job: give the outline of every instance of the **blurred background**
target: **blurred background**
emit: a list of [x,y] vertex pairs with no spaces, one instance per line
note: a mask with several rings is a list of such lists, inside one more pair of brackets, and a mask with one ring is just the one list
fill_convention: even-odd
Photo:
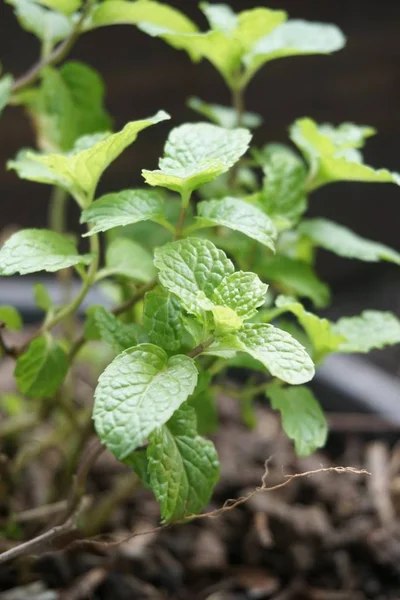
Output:
[[[255,141],[261,145],[268,141],[287,141],[287,127],[297,118],[307,115],[320,122],[328,121],[336,124],[347,121],[374,126],[379,134],[368,141],[365,152],[366,164],[400,171],[400,70],[400,2],[395,0],[267,0],[229,0],[236,11],[260,5],[287,10],[291,17],[336,23],[348,37],[347,48],[330,56],[299,57],[274,61],[259,72],[247,91],[246,108],[263,115],[264,125],[255,133]],[[73,50],[71,57],[87,62],[100,71],[107,85],[106,103],[117,129],[130,120],[148,116],[162,108],[171,114],[173,120],[150,129],[108,169],[101,183],[100,193],[141,184],[140,169],[155,167],[169,129],[173,125],[199,118],[184,103],[190,94],[211,102],[230,104],[229,94],[220,77],[209,63],[192,64],[185,53],[176,51],[160,40],[150,38],[132,26],[116,26],[96,30],[83,36]],[[330,218],[350,227],[363,236],[381,241],[400,251],[400,189],[393,185],[377,184],[337,183],[320,189],[312,198],[311,214]],[[344,260],[322,251],[318,266],[319,274],[333,286],[335,302],[329,316],[357,313],[364,308],[389,309],[400,315],[400,281],[398,268],[385,263],[375,264]],[[0,229],[14,225],[34,227],[45,226],[49,191],[46,186],[18,180],[16,173],[5,171],[5,164],[21,147],[34,145],[33,135],[28,121],[19,108],[10,108],[0,122]],[[0,54],[5,72],[21,74],[35,61],[39,51],[37,39],[19,28],[11,8],[2,1],[0,23]],[[391,373],[398,373],[400,361],[399,351],[395,348],[372,356],[372,360]],[[205,19],[194,0],[168,0],[170,4],[184,11],[200,25],[206,27]],[[70,229],[77,229],[77,215],[71,202],[69,218]],[[11,282],[2,280],[1,287],[10,286]]]

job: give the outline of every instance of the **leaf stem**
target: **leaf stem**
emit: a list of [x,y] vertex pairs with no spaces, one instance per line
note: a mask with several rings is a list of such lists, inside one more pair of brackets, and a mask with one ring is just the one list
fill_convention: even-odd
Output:
[[88,15],[95,0],[87,0],[80,17],[76,23],[75,26],[68,37],[62,42],[48,55],[41,59],[24,74],[15,80],[12,89],[13,93],[17,92],[26,87],[36,82],[43,68],[47,66],[54,66],[63,60],[70,52],[81,34],[84,22]]
[[185,219],[188,207],[189,207],[190,199],[191,195],[191,191],[183,190],[181,194],[181,210],[179,215],[178,222],[176,227],[174,240],[177,240],[181,238]]
[[198,356],[213,343],[214,339],[214,335],[209,338],[201,343],[196,347],[194,349],[187,353],[187,356],[194,359]]

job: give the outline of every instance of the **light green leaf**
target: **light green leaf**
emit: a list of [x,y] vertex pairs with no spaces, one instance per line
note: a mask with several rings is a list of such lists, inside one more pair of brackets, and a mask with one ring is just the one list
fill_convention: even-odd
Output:
[[265,301],[268,288],[268,285],[262,283],[256,274],[249,272],[238,271],[226,277],[215,290],[212,299],[216,304],[232,309],[240,317],[244,320],[251,318],[257,313],[257,308],[263,305]]
[[66,268],[80,264],[88,264],[91,259],[90,255],[79,255],[74,243],[68,238],[53,231],[42,229],[24,229],[11,236],[0,250],[0,275],[12,275],[18,273],[22,275],[42,271],[54,272]]
[[119,275],[133,280],[139,282],[146,283],[150,281],[156,274],[151,254],[144,248],[135,242],[125,237],[118,237],[109,244],[106,253],[106,265],[102,275]]
[[199,372],[198,381],[196,388],[193,394],[188,400],[188,404],[195,409],[197,421],[197,430],[200,435],[213,434],[218,428],[217,400],[215,394],[211,389],[211,375],[207,372]]
[[0,323],[4,323],[7,328],[13,330],[20,330],[22,326],[23,322],[20,313],[12,306],[7,306],[3,305],[5,306],[0,306]]
[[244,200],[232,197],[227,197],[220,200],[201,201],[197,206],[199,216],[195,219],[199,227],[223,226],[240,232],[268,247],[270,250],[275,251],[275,241],[277,237],[277,231],[271,219],[256,206]]
[[399,184],[400,178],[398,174],[392,173],[385,169],[375,169],[362,163],[362,156],[357,149],[363,146],[365,138],[376,133],[372,128],[346,123],[336,128],[327,124],[318,126],[315,122],[308,118],[304,118],[296,121],[290,128],[290,135],[292,140],[304,154],[310,164],[310,178],[309,189],[313,190],[323,185],[336,181],[383,182],[390,182]]
[[88,223],[92,226],[90,230],[86,235],[91,235],[98,232],[106,231],[115,227],[124,226],[142,221],[149,220],[159,222],[165,220],[163,201],[157,192],[151,190],[134,189],[108,194],[95,201],[91,206],[82,212],[81,219],[81,223]]
[[16,367],[14,372],[17,384],[20,391],[30,397],[35,398],[41,398],[52,397],[61,385],[68,371],[68,359],[66,354],[61,345],[55,342],[48,336],[42,336],[33,340],[26,351],[17,360]]
[[46,312],[52,308],[53,304],[51,297],[47,289],[44,285],[40,283],[36,283],[34,286],[34,299],[37,306],[42,310]]
[[10,75],[4,75],[0,80],[0,115],[8,103],[11,93],[12,89],[13,79]]
[[343,48],[345,44],[345,37],[339,28],[334,25],[322,23],[314,23],[301,20],[291,20],[276,27],[270,34],[263,37],[257,41],[243,60],[246,67],[246,82],[250,79],[261,66],[272,60],[291,56],[313,54],[329,54]]
[[52,9],[63,13],[69,15],[75,12],[81,7],[83,0],[34,0],[35,2],[48,7]]
[[302,304],[289,297],[279,296],[276,301],[276,306],[280,309],[279,314],[289,311],[295,315],[311,340],[314,350],[314,361],[319,362],[328,354],[336,351],[345,339],[342,335],[335,333],[333,324],[326,319],[320,318],[316,315],[305,310]]
[[303,347],[289,334],[271,325],[263,324],[245,324],[242,330],[238,331],[235,335],[237,339],[242,346],[242,350],[246,352],[259,361],[267,368],[271,375],[293,385],[303,384],[309,381],[313,378],[315,371],[313,363],[311,359]]
[[71,33],[73,26],[73,20],[64,14],[50,10],[40,5],[34,0],[6,0],[7,3],[13,6],[15,14],[21,27],[34,35],[47,44],[51,46],[67,37]]
[[280,290],[286,294],[309,298],[317,308],[322,308],[329,303],[330,293],[328,286],[318,279],[311,266],[304,262],[280,255],[276,255],[269,258],[267,262],[261,262],[257,268],[257,272],[261,274],[264,279],[278,284]]
[[[202,115],[217,125],[227,129],[234,129],[237,125],[237,112],[231,107],[224,106],[217,104],[210,104],[196,97],[190,97],[187,102],[187,105],[193,110]],[[246,128],[250,129],[254,129],[260,126],[263,122],[261,115],[251,112],[244,112],[241,116],[241,125]]]
[[307,200],[305,183],[307,174],[303,161],[293,152],[289,148],[276,144],[269,144],[262,152],[264,177],[263,191],[260,202],[267,215],[273,220],[279,229],[291,228],[299,219],[307,208]]
[[145,180],[149,185],[165,187],[180,193],[189,193],[204,183],[211,181],[234,165],[246,151],[252,136],[247,129],[241,129],[227,130],[212,124],[204,123],[196,124],[184,124],[172,130],[167,140],[164,150],[164,157],[159,160],[159,170],[149,171],[143,169],[142,173]]
[[20,102],[28,106],[36,125],[40,148],[49,152],[70,151],[79,137],[101,131],[107,131],[111,125],[111,120],[104,107],[104,86],[100,75],[93,69],[82,63],[75,61],[66,62],[59,70],[48,67],[42,71],[41,80],[41,85],[20,98]]
[[183,329],[182,310],[175,296],[167,292],[159,291],[147,292],[145,296],[143,316],[143,323],[151,342],[167,350],[173,351],[178,349],[182,344]]
[[143,22],[157,26],[169,28],[177,32],[188,33],[197,32],[197,26],[185,15],[176,9],[164,3],[161,3],[154,0],[138,0],[134,1],[120,0],[114,0],[95,5],[91,17],[91,26],[96,27],[114,24],[137,24]]
[[[273,31],[287,19],[287,13],[281,10],[277,10],[261,7],[257,7],[242,12],[238,14],[238,28],[233,32],[233,36],[239,40],[241,44],[242,50],[247,52],[253,47],[256,42]],[[242,52],[242,60],[244,59]]]
[[214,487],[219,477],[219,463],[217,454],[213,443],[197,435],[196,413],[192,406],[182,405],[175,413],[168,423],[151,434],[147,451],[149,480],[152,489],[161,506],[161,515],[165,522],[176,521],[200,512],[210,499]]
[[211,300],[214,291],[225,277],[233,273],[234,267],[223,251],[207,240],[198,238],[188,238],[170,243],[155,250],[154,266],[159,270],[159,279],[164,288],[176,295],[186,310],[191,313],[203,317],[203,311],[212,310],[213,304]]
[[67,154],[49,154],[43,155],[30,151],[17,156],[17,160],[9,162],[9,168],[15,169],[21,178],[27,179],[44,183],[59,185],[71,193],[83,209],[90,205],[97,184],[105,169],[131,144],[135,141],[139,132],[148,127],[169,118],[165,112],[161,111],[152,117],[143,120],[130,122],[118,133],[105,133],[82,137],[76,143],[73,150]]
[[209,23],[211,29],[221,31],[227,34],[231,34],[237,27],[237,16],[236,14],[229,5],[220,3],[216,4],[210,4],[207,2],[202,2],[199,6],[206,17]]
[[363,238],[345,227],[325,219],[311,219],[302,221],[298,229],[299,233],[304,235],[315,245],[323,248],[343,257],[361,260],[369,262],[377,262],[381,260],[385,260],[400,265],[400,253],[380,243]]
[[276,385],[271,385],[267,391],[267,395],[271,401],[271,405],[274,410],[279,410],[281,414],[283,428],[287,436],[294,441],[297,455],[302,456],[306,456],[311,454],[321,447],[325,445],[328,432],[328,426],[323,412],[317,400],[311,390],[306,387],[286,388]]
[[344,337],[346,341],[341,344],[338,352],[347,353],[357,352],[362,353],[366,353],[373,349],[380,349],[388,345],[392,345],[400,343],[400,321],[393,313],[370,310],[366,310],[361,313],[361,315],[352,317],[343,317],[336,322],[333,327],[334,332]]
[[[108,344],[114,350],[119,353],[137,344],[139,340],[138,338],[139,328],[136,324],[130,324],[122,323],[118,318],[101,306],[91,306],[87,312],[87,319],[85,323],[85,336],[88,340],[98,336],[93,336],[94,329],[99,337]],[[92,334],[87,336],[88,331]]]
[[243,319],[238,316],[236,312],[232,309],[228,307],[222,306],[213,306],[211,309],[214,318],[215,328],[215,334],[218,336],[223,336],[234,332],[242,328],[243,324]]
[[197,371],[194,361],[187,356],[179,355],[168,358],[164,350],[151,344],[142,344],[124,352],[115,358],[101,375],[95,393],[95,400],[93,416],[96,430],[101,440],[118,459],[122,460],[144,443],[155,429],[165,424],[194,390],[197,382]]

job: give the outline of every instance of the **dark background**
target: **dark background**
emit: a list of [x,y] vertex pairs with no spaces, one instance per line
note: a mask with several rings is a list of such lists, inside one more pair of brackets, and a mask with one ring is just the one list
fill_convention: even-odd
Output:
[[[378,135],[368,141],[365,156],[368,164],[400,171],[400,2],[395,0],[237,0],[229,2],[237,11],[261,5],[287,10],[292,18],[332,22],[340,26],[349,39],[345,49],[330,56],[300,57],[278,60],[267,65],[258,73],[248,89],[246,103],[248,109],[261,113],[265,121],[254,137],[256,142],[287,141],[287,126],[297,118],[308,115],[318,121],[329,121],[336,124],[348,120],[378,128]],[[140,168],[155,168],[167,133],[172,126],[188,120],[198,120],[195,114],[184,106],[188,95],[197,95],[208,101],[226,104],[230,102],[229,94],[220,77],[207,61],[194,66],[185,53],[176,51],[160,40],[150,38],[131,26],[113,26],[88,33],[79,40],[70,57],[90,63],[102,73],[107,87],[107,107],[115,119],[115,127],[119,128],[128,121],[148,116],[162,108],[171,114],[172,120],[143,132],[134,146],[126,151],[107,172],[101,183],[100,192],[141,184]],[[388,244],[400,251],[400,189],[394,185],[345,183],[328,186],[313,195],[311,213],[328,217],[351,227],[361,234]],[[14,224],[33,227],[46,225],[46,213],[49,191],[46,186],[18,180],[14,172],[6,172],[4,163],[22,147],[34,144],[28,121],[18,108],[8,108],[0,121],[0,228]],[[4,71],[17,75],[25,71],[38,57],[38,44],[33,35],[20,30],[11,8],[0,0],[0,56]],[[320,260],[320,271],[338,290],[371,282],[398,279],[396,268],[389,265],[373,265],[345,260],[323,254]],[[182,9],[205,28],[206,22],[195,0],[175,0],[168,3]],[[74,228],[77,216],[71,205],[70,226]]]

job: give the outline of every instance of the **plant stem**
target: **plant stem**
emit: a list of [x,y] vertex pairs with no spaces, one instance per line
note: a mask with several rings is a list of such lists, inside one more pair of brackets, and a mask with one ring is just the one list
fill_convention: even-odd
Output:
[[39,77],[41,72],[44,67],[57,65],[59,63],[68,55],[82,32],[83,24],[89,13],[93,4],[94,0],[87,0],[80,17],[75,26],[68,37],[62,42],[48,55],[42,58],[23,75],[16,79],[12,87],[12,92],[14,93],[36,82]]
[[193,359],[200,355],[200,354],[212,344],[214,340],[214,335],[209,338],[201,343],[196,347],[194,349],[187,353],[187,356]]
[[179,240],[182,236],[182,232],[187,211],[190,202],[191,192],[186,191],[184,190],[181,195],[181,209],[176,228],[174,240]]
[[242,124],[243,116],[245,111],[244,92],[243,88],[237,88],[235,87],[232,91],[232,107],[234,108],[236,115],[236,127],[240,127]]

